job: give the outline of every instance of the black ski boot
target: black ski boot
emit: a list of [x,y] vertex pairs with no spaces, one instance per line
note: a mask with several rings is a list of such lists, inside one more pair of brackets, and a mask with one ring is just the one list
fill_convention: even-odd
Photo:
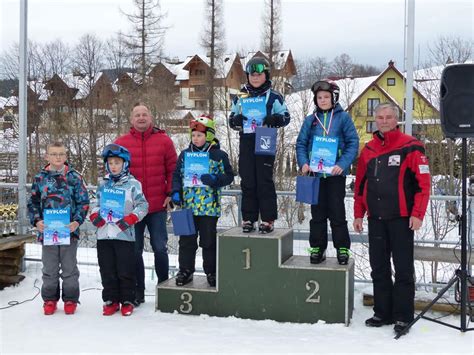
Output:
[[370,318],[365,321],[365,325],[368,327],[381,327],[385,325],[389,325],[394,323],[393,322],[391,319],[383,319],[375,315],[374,316]]
[[259,232],[262,234],[266,234],[270,233],[274,231],[274,222],[272,221],[268,222],[262,222],[259,226]]
[[326,255],[325,251],[318,247],[313,247],[315,248],[310,248],[310,263],[313,264],[319,264],[324,261],[326,260]]
[[242,224],[242,229],[243,233],[250,233],[254,231],[255,231],[255,226],[254,222],[248,221],[243,221]]
[[350,254],[349,253],[349,249],[341,247],[337,249],[337,259],[339,264],[342,265],[347,265],[348,263]]
[[209,273],[211,274],[207,274],[207,279],[209,286],[214,287],[216,286],[216,274],[214,273]]
[[180,270],[177,275],[176,278],[176,285],[178,286],[182,286],[192,281],[193,279],[193,274],[191,271],[187,270]]

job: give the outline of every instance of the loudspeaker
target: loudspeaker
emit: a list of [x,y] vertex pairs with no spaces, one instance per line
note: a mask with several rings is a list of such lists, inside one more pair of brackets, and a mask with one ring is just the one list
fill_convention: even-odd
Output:
[[447,138],[467,138],[474,137],[474,64],[459,64],[447,66],[442,72],[440,90],[440,103],[441,125],[444,133]]

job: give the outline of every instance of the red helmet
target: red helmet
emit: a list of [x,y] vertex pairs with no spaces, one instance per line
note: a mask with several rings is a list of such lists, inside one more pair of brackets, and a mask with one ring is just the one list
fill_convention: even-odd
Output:
[[331,93],[332,95],[332,103],[333,107],[338,103],[339,99],[340,89],[338,85],[335,82],[331,81],[321,80],[323,81],[318,81],[313,84],[311,88],[312,93],[313,91],[315,105],[317,106],[317,102],[316,97],[318,91],[327,91]]

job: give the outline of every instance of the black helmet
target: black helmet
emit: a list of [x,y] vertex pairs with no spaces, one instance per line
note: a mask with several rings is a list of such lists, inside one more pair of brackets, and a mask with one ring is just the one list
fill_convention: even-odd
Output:
[[246,65],[245,70],[247,74],[247,77],[253,73],[265,73],[266,79],[267,80],[271,79],[270,78],[270,63],[265,58],[261,57],[255,57],[251,59],[250,59]]
[[338,103],[339,99],[340,89],[338,85],[335,82],[331,81],[321,80],[323,81],[318,81],[313,84],[311,88],[312,93],[313,91],[315,105],[317,106],[317,100],[316,96],[318,91],[327,91],[331,93],[332,95],[332,103],[333,107]]

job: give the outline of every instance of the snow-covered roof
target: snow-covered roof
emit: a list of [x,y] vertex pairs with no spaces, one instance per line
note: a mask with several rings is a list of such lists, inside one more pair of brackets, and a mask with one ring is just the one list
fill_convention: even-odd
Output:
[[347,109],[350,104],[358,97],[362,94],[363,91],[367,89],[379,76],[369,76],[371,77],[355,78],[349,78],[341,79],[334,82],[339,86],[340,90],[339,102],[343,109]]
[[77,75],[71,74],[61,75],[60,78],[66,83],[68,87],[78,89],[78,91],[74,98],[77,99],[83,99],[87,97],[90,92],[90,88],[94,86],[104,73],[100,71],[97,75],[91,78],[87,75]]
[[[273,60],[275,68],[275,69],[279,70],[283,68],[285,65],[288,59],[290,52],[291,54],[290,50],[283,50],[276,52],[273,56]],[[256,54],[260,53],[264,55],[268,58],[268,54],[260,51],[256,51],[258,52],[250,52],[243,58],[241,60],[244,70],[248,61],[252,59]]]
[[9,99],[5,97],[1,97],[0,95],[0,109],[3,109],[5,105],[8,100]]

